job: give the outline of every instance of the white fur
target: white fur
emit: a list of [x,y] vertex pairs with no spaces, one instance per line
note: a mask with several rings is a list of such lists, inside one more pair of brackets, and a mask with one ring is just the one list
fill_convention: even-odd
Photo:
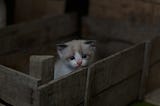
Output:
[[6,7],[4,1],[5,0],[0,0],[0,28],[2,28],[6,26]]
[[[68,74],[81,68],[87,66],[93,62],[95,52],[92,48],[90,44],[85,44],[85,41],[83,40],[79,40],[75,41],[69,41],[71,42],[64,44],[67,45],[66,47],[61,45],[61,44],[59,45],[57,50],[59,57],[59,58],[55,64],[54,71],[54,79],[56,79],[64,75]],[[86,55],[84,58],[84,54],[86,53]],[[73,57],[75,58],[70,58]],[[93,48],[95,48],[94,46]]]
[[[87,59],[83,59],[81,55],[79,54],[81,53],[76,52],[74,56],[75,56],[75,59],[73,60],[69,60],[68,64],[64,64],[64,61],[62,60],[57,61],[55,65],[54,72],[55,72],[54,75],[54,79],[56,79],[60,77],[61,76],[68,74],[77,69],[80,67],[77,63],[79,60],[82,61],[81,67],[82,66],[86,66],[87,64]],[[67,67],[70,65],[71,67]],[[71,68],[72,66],[74,68]]]
[[69,61],[71,66],[75,68],[79,66],[77,63],[80,59],[81,62],[82,60],[81,56],[77,51],[74,56],[75,58],[76,59],[72,60]]
[[64,64],[62,60],[58,60],[55,64],[54,71],[54,79],[56,79],[64,75],[65,75],[70,73],[74,70],[70,68],[65,64]]

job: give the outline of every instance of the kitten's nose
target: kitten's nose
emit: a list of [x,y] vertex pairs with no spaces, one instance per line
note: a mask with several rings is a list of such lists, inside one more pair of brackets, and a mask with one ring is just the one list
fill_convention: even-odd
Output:
[[77,63],[79,66],[82,64],[82,60],[78,60]]

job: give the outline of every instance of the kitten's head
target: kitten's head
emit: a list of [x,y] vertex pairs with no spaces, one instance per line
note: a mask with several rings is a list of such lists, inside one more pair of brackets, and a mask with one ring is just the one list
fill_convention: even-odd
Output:
[[95,49],[96,49],[95,45],[96,41],[92,40],[75,40],[62,44],[57,44],[57,51],[60,58],[65,64],[72,68],[78,69],[76,68],[83,67],[89,65],[93,61],[95,53]]

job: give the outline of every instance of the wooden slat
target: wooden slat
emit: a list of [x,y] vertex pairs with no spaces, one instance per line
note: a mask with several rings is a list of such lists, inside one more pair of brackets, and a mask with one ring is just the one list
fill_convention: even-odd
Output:
[[[28,69],[29,63],[28,65],[30,55],[37,55],[42,54],[51,55],[55,55],[56,51],[56,46],[55,48],[56,43],[65,39],[67,39],[76,38],[72,34],[77,31],[77,26],[76,15],[74,14],[67,14],[69,15],[65,15],[53,17],[45,17],[42,19],[30,22],[17,25],[10,26],[6,28],[0,30],[0,49],[1,47],[0,56],[0,64],[6,65],[24,72],[27,73],[29,72],[23,71]],[[17,60],[17,62],[14,61]]]
[[140,78],[140,74],[141,73],[137,74],[132,77],[131,77],[128,79],[118,84],[117,84],[110,88],[104,91],[100,94],[94,97],[92,101],[92,104],[89,106],[126,106],[130,103],[136,100],[137,100],[137,96],[139,92]]
[[37,56],[39,55],[34,55],[30,57],[30,75],[36,78],[41,80],[41,84],[42,82],[43,84],[48,82],[54,79],[54,57],[52,56],[47,55],[49,56],[42,55],[40,56],[41,55]]
[[150,92],[156,89],[160,88],[160,63],[155,64],[151,69],[150,67],[149,77],[147,89],[147,92]]
[[44,45],[44,44],[49,42],[56,43],[57,41],[58,40],[71,34],[77,31],[77,26],[76,17],[73,13],[72,15],[70,14],[71,15],[67,15],[52,17],[47,17],[42,19],[27,23],[16,25],[10,26],[6,28],[0,30],[0,48],[2,48],[0,54],[5,53],[11,51],[20,50],[24,50],[28,48],[32,48],[32,47]]
[[[158,34],[154,32],[158,32],[158,26],[151,26],[141,23],[134,24],[126,20],[122,21],[108,19],[104,19],[92,17],[87,17],[83,19],[83,31],[85,38],[86,36],[93,39],[97,39],[100,40],[105,41],[109,39],[113,41],[117,41],[118,40],[122,42],[120,43],[124,43],[127,44],[127,42],[130,43],[134,43],[141,42],[147,40],[151,40],[149,39],[153,38],[158,35]],[[103,38],[103,39],[100,38],[104,37]]]
[[150,65],[149,78],[148,83],[147,92],[150,92],[154,90],[159,88],[160,86],[159,77],[160,79],[160,70],[159,72],[160,66],[160,48],[159,50],[160,46],[160,37],[158,36],[159,37],[155,37],[151,42],[152,47],[151,45],[151,50]]
[[140,89],[139,96],[139,100],[143,100],[144,97],[147,90],[147,87],[149,76],[150,67],[149,69],[150,62],[151,50],[151,41],[146,41],[145,44],[144,59],[143,69],[140,83]]
[[44,85],[40,87],[39,86],[40,102],[40,106],[46,106],[47,103],[47,106],[76,106],[81,104],[84,100],[85,89],[87,73],[87,69],[83,69],[76,72],[74,72],[68,76],[69,75],[64,76],[64,77],[54,81],[49,82],[49,83]]
[[87,81],[86,102],[88,105],[88,103],[92,97],[98,94],[104,90],[126,79],[138,72],[142,71],[143,67],[144,53],[145,48],[145,44],[143,43],[141,44],[140,44],[124,50],[119,53],[116,54],[104,59],[97,62],[89,68],[88,78]]
[[152,40],[152,44],[151,57],[151,66],[153,63],[153,65],[157,63],[159,60],[160,62],[160,54],[159,56],[160,52],[160,49],[159,51],[160,45],[160,37],[158,37],[160,36],[156,37]]
[[[14,51],[4,54],[0,56],[0,63],[6,66],[17,70],[25,73],[29,73],[29,59],[31,55],[54,55],[56,54],[56,50],[54,49],[53,49],[55,45],[47,44],[49,45],[44,45],[39,47],[31,48],[26,50],[20,51]],[[16,63],[15,61],[16,59]]]
[[8,68],[4,66],[0,65],[0,98],[4,100],[6,102],[13,105],[18,106],[34,106],[34,102],[35,102],[33,98],[34,92],[38,86],[39,84],[39,80],[29,76],[29,75],[24,74],[12,69]]

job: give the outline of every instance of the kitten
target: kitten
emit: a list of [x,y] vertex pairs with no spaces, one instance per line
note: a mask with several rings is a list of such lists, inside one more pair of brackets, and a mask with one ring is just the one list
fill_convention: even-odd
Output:
[[0,0],[0,28],[2,28],[6,26],[6,8],[4,0]]
[[95,41],[93,40],[72,40],[72,41],[62,44],[57,44],[57,51],[59,56],[59,60],[57,60],[56,64],[55,62],[54,75],[54,79],[60,78],[59,77],[72,72],[76,70],[89,65],[93,62],[95,55],[95,49],[96,49],[95,45]]

